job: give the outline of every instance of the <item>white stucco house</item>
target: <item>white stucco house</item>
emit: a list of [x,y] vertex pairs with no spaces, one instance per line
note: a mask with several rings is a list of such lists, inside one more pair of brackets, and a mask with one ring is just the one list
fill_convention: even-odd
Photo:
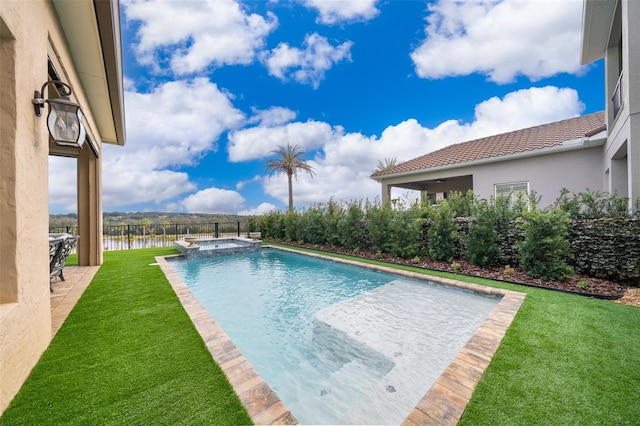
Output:
[[640,195],[640,25],[640,2],[633,0],[585,0],[583,7],[583,23],[581,61],[585,64],[605,58],[605,111],[543,125],[455,144],[399,164],[391,168],[375,172],[370,176],[382,185],[382,201],[389,201],[392,187],[419,191],[433,202],[455,191],[466,193],[469,189],[482,198],[517,192],[535,191],[540,198],[540,208],[554,203],[563,187],[575,193],[590,190],[602,190],[629,198],[629,209],[633,208],[634,202]]

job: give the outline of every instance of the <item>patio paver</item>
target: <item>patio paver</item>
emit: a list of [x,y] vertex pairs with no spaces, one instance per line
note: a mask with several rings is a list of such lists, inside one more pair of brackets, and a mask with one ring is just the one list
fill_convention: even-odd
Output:
[[50,296],[52,324],[52,338],[56,334],[79,299],[94,277],[100,266],[65,266],[63,272],[66,281],[58,279],[53,280],[53,287],[54,291]]

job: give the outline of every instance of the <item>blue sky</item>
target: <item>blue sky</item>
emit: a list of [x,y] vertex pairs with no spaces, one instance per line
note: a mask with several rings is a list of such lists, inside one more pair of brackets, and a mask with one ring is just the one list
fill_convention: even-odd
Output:
[[[380,185],[369,178],[379,160],[394,157],[402,162],[450,144],[604,110],[603,62],[579,65],[582,0],[425,1],[361,0],[195,1],[121,0],[121,14],[127,141],[125,146],[103,146],[103,211],[169,211],[202,213],[257,214],[287,207],[287,188],[285,176],[266,176],[265,165],[279,145],[299,145],[318,175],[299,174],[294,184],[294,203],[298,209],[317,203],[380,198]],[[76,212],[74,160],[50,157],[50,213]]]

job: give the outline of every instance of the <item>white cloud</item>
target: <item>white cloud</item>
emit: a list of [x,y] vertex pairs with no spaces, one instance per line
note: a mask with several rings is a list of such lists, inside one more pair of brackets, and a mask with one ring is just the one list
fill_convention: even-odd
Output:
[[49,177],[49,196],[50,210],[55,210],[56,213],[77,212],[77,160],[65,157],[49,156],[48,161],[49,167],[48,171]]
[[332,24],[344,22],[356,22],[367,21],[378,15],[379,11],[376,7],[377,0],[305,0],[304,3],[309,8],[317,9],[319,13],[318,22],[325,24]]
[[192,80],[167,82],[148,93],[125,92],[127,116],[127,142],[125,147],[105,146],[103,156],[105,177],[103,181],[104,203],[107,208],[130,204],[133,199],[136,203],[153,202],[157,204],[196,189],[186,173],[170,170],[176,167],[194,165],[207,152],[217,150],[217,141],[222,133],[239,125],[244,119],[243,114],[232,106],[227,94],[220,91],[216,85],[203,78],[197,78]]
[[103,203],[108,209],[129,204],[151,203],[157,205],[164,201],[195,190],[197,186],[189,181],[189,177],[186,173],[167,170],[146,170],[142,168],[138,169],[133,161],[129,166],[123,164],[109,165],[108,161],[104,170],[103,189]]
[[302,84],[310,84],[315,88],[319,87],[320,81],[324,79],[325,72],[332,68],[334,64],[343,60],[351,60],[350,49],[354,42],[348,41],[333,47],[326,38],[316,33],[305,35],[304,49],[293,47],[286,43],[282,43],[265,55],[263,60],[270,74],[282,80],[292,79]]
[[262,215],[273,211],[277,211],[278,209],[276,206],[270,203],[261,203],[261,204],[256,207],[256,208],[245,210],[239,212],[238,215],[248,216],[249,215]]
[[[545,87],[515,91],[502,98],[492,98],[477,105],[473,122],[465,123],[455,120],[448,120],[433,128],[422,127],[415,119],[408,119],[398,124],[386,128],[379,139],[374,136],[368,137],[358,133],[345,134],[336,130],[314,158],[308,158],[308,163],[316,169],[316,176],[312,178],[303,171],[293,183],[294,205],[299,206],[326,202],[331,198],[344,201],[349,200],[374,199],[380,196],[381,190],[380,185],[368,177],[376,169],[377,161],[394,156],[400,161],[405,161],[452,144],[491,135],[556,121],[579,115],[585,106],[579,101],[576,90]],[[265,192],[286,205],[288,198],[286,176],[280,175],[262,179]],[[268,132],[275,129],[262,129]]]
[[236,190],[239,191],[243,189],[248,185],[252,184],[259,183],[262,181],[262,176],[258,175],[257,175],[252,178],[253,179],[243,180],[236,183]]
[[164,83],[148,93],[125,92],[127,119],[127,148],[114,151],[116,162],[134,159],[138,168],[142,167],[147,170],[170,166],[194,164],[201,155],[208,151],[217,151],[217,140],[224,131],[236,127],[244,121],[243,113],[233,107],[228,95],[219,90],[218,86],[204,78],[196,78],[189,81],[175,81]]
[[272,151],[277,150],[279,146],[284,146],[288,143],[299,146],[303,151],[311,151],[321,147],[335,137],[335,130],[327,123],[315,121],[289,123],[282,126],[259,126],[232,132],[229,135],[228,152],[230,161],[237,162],[264,158],[272,155]]
[[[216,85],[203,78],[193,80],[168,82],[147,93],[125,92],[127,119],[127,141],[124,147],[108,145],[103,145],[103,202],[105,211],[132,204],[147,203],[160,204],[196,189],[195,184],[190,181],[187,173],[173,170],[177,167],[194,165],[207,152],[217,150],[217,141],[222,133],[239,125],[244,119],[243,114],[232,106],[228,96],[220,91]],[[75,179],[76,167],[58,167],[58,160],[52,160],[50,177],[57,181],[69,179],[68,175]],[[50,195],[52,202],[76,203],[68,195],[68,185],[50,185]]]
[[579,116],[586,106],[579,100],[578,92],[573,89],[545,86],[547,87],[524,89],[509,93],[502,99],[494,97],[476,106],[475,111],[475,121],[473,125],[473,131],[478,137],[491,135],[568,118]]
[[289,122],[295,119],[296,115],[296,112],[284,107],[272,107],[265,110],[261,110],[253,109],[254,116],[249,119],[249,123],[259,123],[260,125],[269,127],[281,125]]
[[461,2],[442,0],[428,6],[431,13],[426,19],[426,38],[419,47],[411,53],[418,76],[434,79],[480,73],[497,83],[509,83],[519,75],[523,75],[534,81],[560,73],[580,73],[583,69],[579,65],[582,7],[582,0],[547,1],[533,0],[492,0]]
[[138,43],[134,46],[138,61],[143,64],[157,66],[163,63],[163,58],[168,57],[173,72],[180,74],[194,73],[205,69],[210,66],[219,67],[223,65],[248,64],[254,60],[257,52],[264,47],[265,39],[278,25],[277,18],[271,12],[265,17],[255,14],[247,14],[242,8],[240,2],[228,0],[172,1],[154,0],[122,0],[127,21],[140,21],[140,26],[137,33]]
[[239,211],[245,209],[245,200],[238,192],[234,191],[216,188],[208,188],[199,191],[185,198],[181,203],[187,212],[196,213],[236,214]]

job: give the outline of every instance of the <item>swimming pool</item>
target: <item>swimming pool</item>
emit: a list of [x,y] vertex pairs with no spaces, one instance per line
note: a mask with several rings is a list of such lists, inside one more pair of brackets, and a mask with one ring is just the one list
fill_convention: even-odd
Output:
[[170,262],[172,266],[255,368],[302,423],[401,423],[497,303],[497,299],[342,264],[266,249],[261,252],[217,258]]

